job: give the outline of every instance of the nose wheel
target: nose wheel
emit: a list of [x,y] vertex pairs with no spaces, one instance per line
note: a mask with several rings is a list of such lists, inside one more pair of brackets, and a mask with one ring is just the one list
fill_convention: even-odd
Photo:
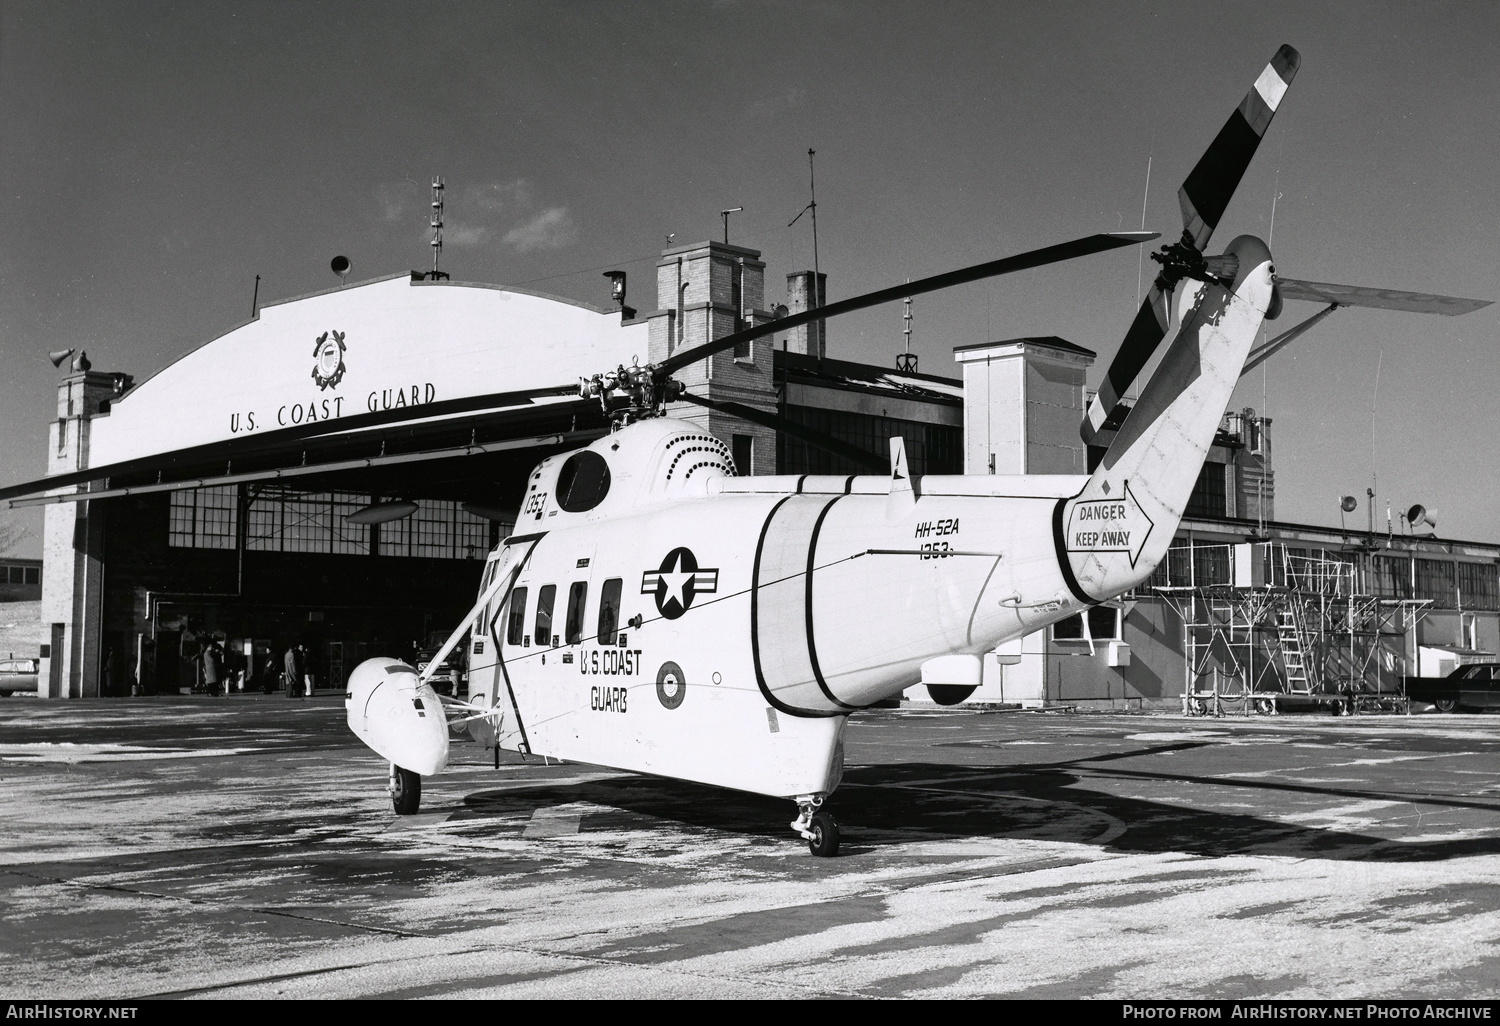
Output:
[[414,815],[419,809],[421,793],[421,776],[410,770],[392,764],[388,787],[392,799],[394,810],[397,815]]
[[821,796],[807,796],[798,798],[799,816],[789,825],[807,841],[812,855],[822,857],[832,857],[838,853],[840,838],[839,826],[831,813],[821,807],[823,800]]

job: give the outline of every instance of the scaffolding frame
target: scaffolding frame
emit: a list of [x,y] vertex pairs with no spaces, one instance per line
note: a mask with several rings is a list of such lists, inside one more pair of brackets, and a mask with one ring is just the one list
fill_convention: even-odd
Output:
[[[1168,603],[1182,622],[1184,665],[1183,713],[1189,715],[1274,715],[1288,698],[1329,708],[1336,713],[1406,711],[1403,679],[1407,669],[1407,641],[1431,604],[1431,600],[1382,598],[1360,589],[1360,580],[1368,579],[1362,553],[1346,559],[1289,554],[1285,543],[1270,544],[1267,583],[1245,586],[1216,583],[1155,586],[1148,590]],[[1241,580],[1251,575],[1233,573],[1232,564],[1228,579]],[[1235,559],[1233,547],[1225,546],[1229,560]]]

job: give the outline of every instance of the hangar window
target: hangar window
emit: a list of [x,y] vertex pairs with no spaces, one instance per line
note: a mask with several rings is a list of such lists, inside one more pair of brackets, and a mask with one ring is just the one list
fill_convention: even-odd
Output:
[[533,634],[534,639],[538,645],[550,646],[552,637],[552,614],[556,592],[556,586],[550,584],[542,587],[539,591]]
[[1389,556],[1377,555],[1371,557],[1368,573],[1369,581],[1368,586],[1377,597],[1392,599],[1407,599],[1411,597],[1412,575],[1410,559],[1404,556]]
[[1500,610],[1500,567],[1493,564],[1462,563],[1458,563],[1458,582],[1461,605],[1464,609],[1481,610]]
[[509,601],[509,613],[507,627],[506,643],[513,646],[521,645],[524,632],[524,621],[528,590],[525,586],[514,589]]
[[1415,559],[1416,583],[1415,598],[1432,600],[1433,608],[1440,609],[1451,609],[1456,607],[1456,595],[1455,564],[1451,560]]
[[608,465],[604,458],[591,450],[583,450],[570,457],[560,469],[556,487],[556,497],[559,507],[568,512],[582,512],[595,508],[606,496],[610,486],[610,474]]
[[1227,514],[1227,464],[1204,462],[1186,506],[1185,515],[1190,518],[1224,518]]
[[24,583],[29,584],[35,584],[40,583],[40,568],[34,567],[30,567],[25,569],[25,579]]
[[248,506],[246,529],[246,550],[253,551],[347,554],[367,554],[370,549],[370,528],[366,525],[348,523],[347,516],[370,503],[369,495],[348,492],[306,493],[266,486],[255,493]]
[[580,643],[583,633],[588,583],[580,580],[570,585],[565,631],[565,643],[571,645]]
[[417,500],[418,509],[411,517],[382,524],[379,537],[379,551],[381,555],[433,558],[486,559],[490,546],[490,523],[461,509],[457,503],[449,500]]
[[169,520],[168,546],[198,548],[233,549],[236,543],[238,490],[234,485],[172,492],[171,496]]
[[613,645],[617,642],[617,631],[623,582],[622,578],[612,578],[604,581],[601,592],[598,620],[597,640],[600,644]]
[[1233,583],[1233,546],[1221,544],[1174,542],[1145,584],[1145,588],[1226,585]]

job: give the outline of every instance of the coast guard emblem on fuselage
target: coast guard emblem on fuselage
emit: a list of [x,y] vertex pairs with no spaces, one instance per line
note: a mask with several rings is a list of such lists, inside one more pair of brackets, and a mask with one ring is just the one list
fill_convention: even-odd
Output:
[[700,569],[693,553],[687,547],[679,547],[668,553],[658,570],[648,570],[643,574],[641,594],[653,594],[658,611],[667,619],[676,619],[685,613],[697,595],[716,593],[717,587],[718,569]]
[[314,351],[315,363],[311,376],[322,390],[336,387],[345,373],[344,355],[345,349],[345,333],[333,331],[326,332],[316,340]]

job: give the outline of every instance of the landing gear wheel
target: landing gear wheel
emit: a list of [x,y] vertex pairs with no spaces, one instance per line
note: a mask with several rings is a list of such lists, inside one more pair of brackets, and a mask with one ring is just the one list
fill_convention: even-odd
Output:
[[837,855],[840,841],[840,833],[838,825],[831,813],[821,809],[813,814],[808,827],[810,852],[814,855],[821,857],[831,857]]
[[421,794],[421,776],[414,772],[400,767],[393,767],[391,786],[391,792],[394,810],[397,815],[414,815],[419,809]]
[[1459,708],[1456,699],[1444,698],[1437,700],[1433,703],[1437,711],[1444,713],[1453,713]]

